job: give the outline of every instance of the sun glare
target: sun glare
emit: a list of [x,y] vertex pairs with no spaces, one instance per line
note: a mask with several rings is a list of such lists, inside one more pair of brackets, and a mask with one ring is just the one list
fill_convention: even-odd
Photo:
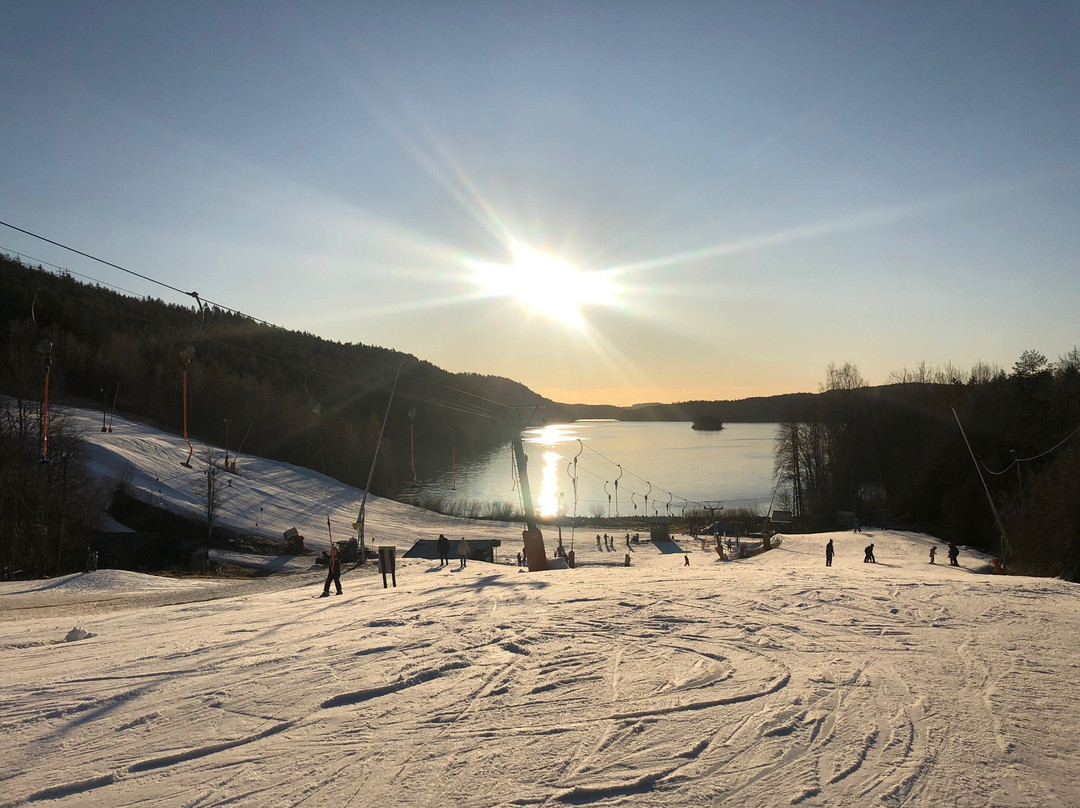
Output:
[[512,263],[503,264],[472,262],[473,280],[488,296],[509,297],[530,311],[549,317],[569,327],[580,328],[584,325],[583,308],[596,305],[611,305],[617,302],[618,289],[610,274],[602,271],[585,271],[555,256],[516,243],[511,246]]

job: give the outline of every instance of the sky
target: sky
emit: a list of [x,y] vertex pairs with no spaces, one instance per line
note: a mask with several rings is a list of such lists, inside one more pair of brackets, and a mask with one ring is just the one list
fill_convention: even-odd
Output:
[[[377,543],[398,547],[396,585],[385,588],[373,566],[343,565],[342,595],[319,600],[326,574],[311,557],[248,556],[245,562],[302,572],[257,578],[152,576],[115,569],[0,584],[0,667],[3,804],[123,808],[148,805],[521,806],[848,806],[1076,806],[1080,801],[1076,736],[1080,699],[1066,697],[1076,682],[1080,586],[1061,580],[985,574],[988,558],[962,546],[957,567],[945,563],[945,548],[927,534],[882,530],[777,537],[777,549],[749,558],[724,560],[686,535],[609,551],[577,536],[575,569],[525,572],[515,564],[521,525],[459,520],[374,497],[367,524]],[[243,457],[220,521],[243,532],[265,497],[266,530],[296,523],[316,552],[327,543],[324,520],[330,506],[335,524],[353,518],[362,493],[301,467]],[[162,497],[170,509],[197,513],[197,470],[178,466],[178,438],[120,418],[113,433],[100,433],[93,411],[75,411],[72,426],[84,431],[89,466],[105,481],[124,473],[139,497]],[[439,534],[502,538],[498,564],[400,558],[416,539]],[[824,567],[824,545],[831,538],[837,551],[832,567]],[[877,564],[862,563],[864,545],[873,542]]]
[[[1055,359],[1077,344],[1080,254],[1080,5],[1074,2],[1011,3],[559,2],[134,4],[6,1],[0,40],[0,220],[277,324],[332,339],[402,350],[449,370],[506,376],[560,402],[613,404],[746,397],[818,389],[829,363],[854,363],[872,384],[919,363],[995,363],[1008,370],[1026,348]],[[0,225],[0,247],[141,294],[187,304],[190,299]]]

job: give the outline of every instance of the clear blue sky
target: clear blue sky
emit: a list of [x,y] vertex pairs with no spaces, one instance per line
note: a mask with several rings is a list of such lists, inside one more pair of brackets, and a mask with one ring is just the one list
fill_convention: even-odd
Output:
[[[857,364],[873,384],[920,361],[1011,365],[1025,348],[1056,358],[1080,341],[1080,6],[1075,2],[892,2],[116,3],[5,0],[0,29],[0,219],[274,322],[334,339],[398,348],[451,370],[506,375],[560,401],[621,403],[720,398],[816,389],[829,362]],[[0,226],[0,245],[174,303],[183,299]],[[561,276],[563,292],[555,297],[541,279]]]

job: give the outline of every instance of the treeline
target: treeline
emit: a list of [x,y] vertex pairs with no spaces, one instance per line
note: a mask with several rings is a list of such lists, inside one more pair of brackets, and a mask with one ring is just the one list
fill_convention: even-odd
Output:
[[793,393],[766,397],[755,397],[739,400],[709,401],[699,400],[666,404],[654,403],[625,407],[605,405],[562,405],[573,419],[602,418],[626,421],[683,421],[692,422],[706,419],[727,422],[754,423],[776,423],[791,419],[804,410],[816,394],[806,393]]
[[965,374],[955,368],[933,369],[924,365],[892,375],[893,384],[871,388],[854,365],[830,366],[821,393],[806,400],[795,415],[780,424],[775,459],[780,503],[793,511],[802,530],[834,529],[841,522],[840,512],[854,512],[863,523],[919,530],[1003,556],[1013,571],[1064,576],[1075,581],[1080,571],[1080,494],[1075,483],[1080,463],[1080,351],[1075,348],[1053,363],[1036,351],[1024,351],[1010,373],[982,364]]

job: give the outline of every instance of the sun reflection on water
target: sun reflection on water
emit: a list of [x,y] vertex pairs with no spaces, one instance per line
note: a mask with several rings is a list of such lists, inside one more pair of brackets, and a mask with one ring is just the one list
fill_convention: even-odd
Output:
[[558,515],[560,511],[560,493],[558,489],[558,478],[559,466],[562,459],[558,453],[549,450],[543,453],[543,465],[541,473],[541,486],[539,495],[537,499],[537,506],[540,516],[549,517]]
[[561,497],[562,493],[559,489],[559,476],[564,458],[553,448],[559,445],[578,441],[578,436],[572,424],[551,424],[543,427],[531,433],[528,439],[529,443],[547,447],[542,456],[542,466],[540,474],[540,488],[535,505],[539,515],[545,517],[558,516],[562,508]]

